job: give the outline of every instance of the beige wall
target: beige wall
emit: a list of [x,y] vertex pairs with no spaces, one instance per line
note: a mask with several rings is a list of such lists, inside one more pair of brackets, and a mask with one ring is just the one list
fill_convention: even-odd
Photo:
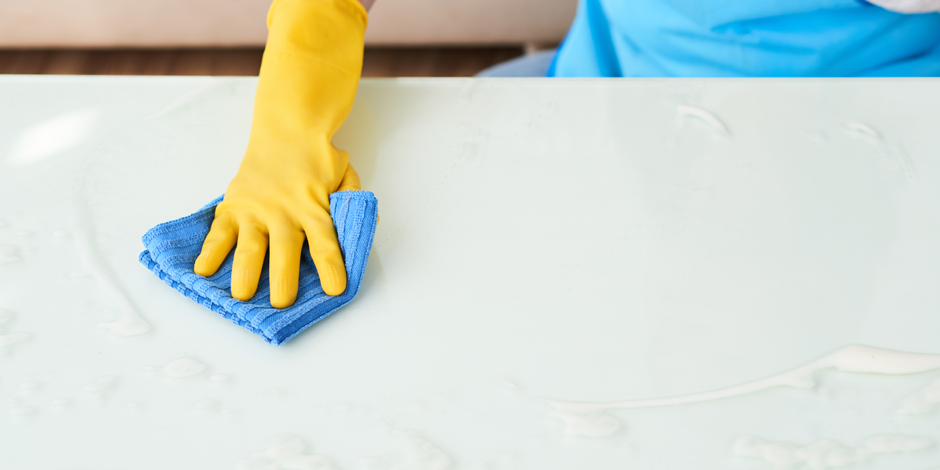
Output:
[[[0,0],[0,47],[96,47],[233,46],[262,45],[265,38],[265,15],[270,0]],[[370,24],[366,35],[367,43],[397,45],[420,44],[502,44],[558,42],[564,35],[574,15],[577,0],[377,0],[370,14]]]

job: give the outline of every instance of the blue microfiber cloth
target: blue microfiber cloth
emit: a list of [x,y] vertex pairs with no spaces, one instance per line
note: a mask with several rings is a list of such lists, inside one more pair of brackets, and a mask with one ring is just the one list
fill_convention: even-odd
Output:
[[192,215],[158,225],[141,237],[146,249],[139,257],[140,261],[169,285],[193,300],[257,334],[273,345],[279,345],[289,340],[305,329],[351,301],[359,289],[372,244],[377,221],[377,200],[372,192],[364,191],[342,191],[330,195],[330,208],[347,272],[347,288],[341,295],[333,297],[326,295],[322,290],[317,272],[305,242],[301,259],[298,296],[294,305],[284,309],[276,309],[270,306],[270,289],[268,279],[268,259],[264,264],[257,293],[248,301],[239,301],[230,296],[230,286],[234,249],[214,275],[204,278],[194,273],[193,266],[214,218],[215,208],[222,198],[217,198]]

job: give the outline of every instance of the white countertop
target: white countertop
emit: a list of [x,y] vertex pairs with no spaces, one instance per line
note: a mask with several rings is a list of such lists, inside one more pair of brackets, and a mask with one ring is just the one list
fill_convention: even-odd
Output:
[[[191,213],[224,191],[246,146],[255,80],[246,78],[157,78],[0,76],[0,310],[0,344],[9,343],[0,359],[0,468],[18,469],[539,469],[833,468],[833,462],[864,468],[922,470],[940,465],[940,405],[921,415],[896,414],[908,396],[940,379],[940,369],[902,376],[821,370],[814,388],[777,387],[733,398],[683,405],[600,412],[611,431],[600,437],[577,436],[541,397],[574,401],[619,401],[689,394],[748,383],[803,366],[851,344],[940,355],[940,80],[684,80],[408,79],[363,80],[352,115],[336,138],[379,201],[381,217],[362,290],[352,303],[279,349],[180,295],[137,262],[141,235],[153,225]],[[786,465],[739,454],[743,436],[804,447],[828,438],[846,447],[863,447],[866,439],[884,434],[909,436],[934,445],[909,452],[852,449],[847,460]],[[97,326],[120,315],[114,300],[92,273],[117,286],[152,329],[142,336],[113,336]],[[731,135],[715,131],[697,110],[714,114]],[[189,355],[190,370],[162,367]],[[102,268],[88,267],[88,252]]]

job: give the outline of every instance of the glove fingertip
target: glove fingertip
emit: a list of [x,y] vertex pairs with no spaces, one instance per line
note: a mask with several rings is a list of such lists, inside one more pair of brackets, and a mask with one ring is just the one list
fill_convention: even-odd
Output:
[[342,294],[346,289],[347,280],[345,270],[343,269],[338,269],[334,264],[328,264],[321,274],[321,286],[325,294],[332,296],[337,296]]

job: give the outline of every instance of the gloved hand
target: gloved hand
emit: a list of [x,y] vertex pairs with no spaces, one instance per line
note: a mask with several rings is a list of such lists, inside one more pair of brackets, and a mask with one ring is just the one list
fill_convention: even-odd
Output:
[[296,299],[302,245],[306,237],[324,291],[329,295],[339,295],[346,289],[346,272],[329,208],[329,195],[336,191],[361,189],[358,175],[348,163],[348,154],[332,146],[331,139],[351,111],[361,71],[367,13],[357,0],[275,0],[268,13],[269,35],[261,66],[248,147],[239,169],[216,210],[215,219],[193,269],[202,277],[214,274],[234,246],[235,250],[231,287],[232,297],[246,301],[255,294],[266,252],[270,244],[270,275],[271,305],[276,308],[288,308]]

